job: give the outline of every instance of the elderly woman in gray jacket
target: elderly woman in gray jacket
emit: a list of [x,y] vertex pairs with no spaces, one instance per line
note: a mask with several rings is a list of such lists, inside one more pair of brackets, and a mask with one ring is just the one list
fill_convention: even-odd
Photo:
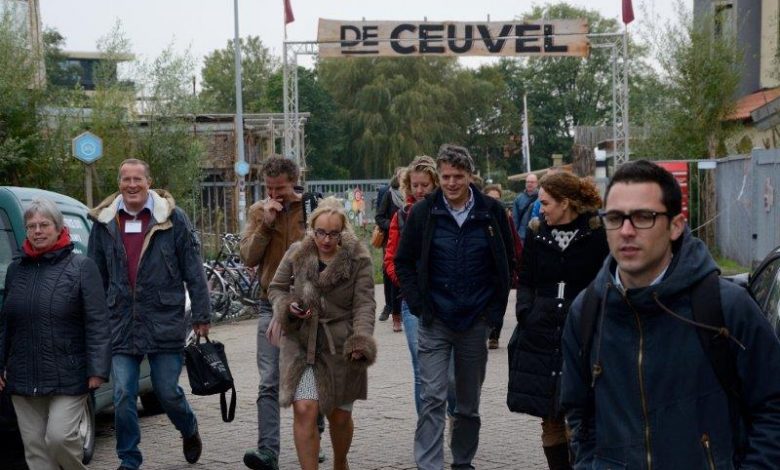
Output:
[[310,231],[301,241],[292,245],[283,258],[268,290],[275,313],[270,335],[282,332],[280,358],[280,402],[282,406],[293,406],[295,443],[301,468],[307,470],[318,469],[319,436],[316,423],[318,412],[328,418],[333,449],[335,470],[348,470],[347,455],[352,442],[353,426],[351,414],[354,401],[367,399],[367,367],[376,360],[376,344],[373,338],[375,309],[373,272],[369,250],[354,236],[341,205],[335,200],[325,199],[310,217]]
[[94,262],[85,256],[76,254],[61,213],[53,202],[42,198],[32,202],[24,213],[27,235],[22,247],[23,255],[9,266],[5,282],[5,297],[0,316],[0,388],[11,395],[24,445],[27,464],[31,469],[85,469],[82,460],[83,443],[78,432],[89,391],[98,387],[108,379],[111,360],[110,332],[105,297],[99,272]]

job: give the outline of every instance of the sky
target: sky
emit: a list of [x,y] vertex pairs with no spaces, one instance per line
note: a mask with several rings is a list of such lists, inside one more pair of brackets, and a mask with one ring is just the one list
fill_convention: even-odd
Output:
[[[205,55],[218,48],[224,48],[234,33],[233,0],[39,0],[43,26],[56,28],[66,39],[65,51],[94,51],[99,38],[111,30],[117,20],[121,21],[122,26],[131,43],[131,49],[140,60],[153,60],[163,49],[172,44],[177,51],[189,50],[199,64]],[[287,26],[288,41],[316,41],[318,18],[348,20],[382,20],[483,21],[489,17],[494,21],[510,20],[545,2],[525,2],[504,0],[291,0],[295,21]],[[284,37],[283,18],[283,0],[238,0],[240,36],[257,35],[275,55],[281,57]],[[668,17],[674,13],[674,6],[679,0],[634,0],[634,10],[637,21],[631,24],[631,28],[643,21],[642,2],[647,9]],[[621,18],[621,0],[569,0],[570,4],[599,11],[604,17]],[[689,8],[692,0],[682,0]]]

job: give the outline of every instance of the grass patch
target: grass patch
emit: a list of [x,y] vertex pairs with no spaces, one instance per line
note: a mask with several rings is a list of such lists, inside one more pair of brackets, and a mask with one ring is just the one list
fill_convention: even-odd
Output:
[[751,272],[749,268],[741,265],[737,262],[733,260],[720,256],[716,256],[715,260],[722,272],[722,275],[732,275],[747,272]]

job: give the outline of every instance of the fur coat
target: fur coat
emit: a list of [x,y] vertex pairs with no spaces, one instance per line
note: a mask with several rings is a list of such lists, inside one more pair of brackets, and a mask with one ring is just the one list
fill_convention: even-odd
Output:
[[[285,254],[268,289],[269,298],[273,305],[274,317],[281,325],[284,335],[281,340],[279,365],[281,374],[279,399],[282,406],[290,406],[300,379],[307,365],[313,365],[317,384],[320,412],[327,416],[336,407],[367,397],[367,367],[376,361],[377,348],[373,335],[376,306],[374,296],[373,269],[369,252],[353,234],[344,232],[338,252],[323,271],[319,272],[318,250],[311,235],[292,245]],[[312,310],[312,316],[304,321],[289,314],[289,305],[294,302]],[[356,349],[362,350],[365,359],[356,361],[351,359],[351,352]]]

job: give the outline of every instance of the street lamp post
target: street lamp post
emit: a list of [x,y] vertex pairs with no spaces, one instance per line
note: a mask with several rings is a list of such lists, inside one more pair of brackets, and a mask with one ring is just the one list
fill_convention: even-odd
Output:
[[238,195],[237,216],[240,230],[243,231],[246,220],[246,175],[244,169],[246,168],[244,144],[243,126],[242,79],[241,52],[240,47],[239,24],[238,0],[234,0],[234,48],[235,70],[235,87],[236,101],[235,124],[236,152],[236,176],[238,187]]

